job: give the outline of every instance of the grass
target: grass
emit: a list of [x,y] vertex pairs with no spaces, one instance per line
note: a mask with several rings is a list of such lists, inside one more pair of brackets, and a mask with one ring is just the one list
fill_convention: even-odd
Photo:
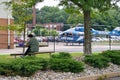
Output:
[[14,58],[13,58],[9,55],[0,55],[0,63],[4,62],[8,62],[14,60]]
[[[14,60],[15,59],[14,56],[6,55],[0,55],[0,62],[4,62]],[[50,58],[49,54],[37,54],[36,57],[43,58]],[[74,52],[70,53],[72,56],[73,57],[82,56],[82,53],[76,52],[72,53]],[[52,53],[55,54],[59,54],[57,53]],[[17,58],[20,58],[18,55]]]
[[37,54],[36,57],[43,58],[50,58],[49,54]]
[[[15,59],[14,56],[6,55],[0,55],[0,63],[3,62],[7,62],[11,61]],[[49,54],[37,54],[36,57],[41,58],[49,59],[50,58]],[[84,55],[82,54],[84,53],[76,52],[72,52],[70,53],[72,57],[76,57]],[[98,53],[92,53],[95,55],[100,54]],[[55,54],[59,54],[57,53],[52,53]],[[17,58],[20,58],[18,55]]]
[[72,57],[76,57],[84,55],[82,54],[84,53],[77,52],[74,52],[70,53]]
[[[43,58],[50,58],[49,54],[40,54],[36,55],[36,57]],[[75,52],[71,52],[73,53],[70,53],[72,57],[82,56],[83,53]],[[57,53],[52,53],[55,54],[59,54]]]
[[[109,41],[100,41],[96,42],[92,42],[92,45],[109,45],[110,44]],[[111,41],[111,45],[118,46],[116,45],[120,45],[120,41]]]

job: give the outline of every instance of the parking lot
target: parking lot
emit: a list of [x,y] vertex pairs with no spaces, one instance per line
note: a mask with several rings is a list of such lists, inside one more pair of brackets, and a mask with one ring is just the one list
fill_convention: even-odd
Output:
[[[76,43],[72,44],[73,43],[69,43],[67,46],[66,43],[57,42],[57,43],[50,42],[50,44],[49,42],[47,47],[41,47],[40,46],[39,51],[48,51],[63,52],[83,52],[83,44],[80,44],[80,45]],[[105,43],[101,42],[103,43],[92,43],[92,52],[102,52],[102,51],[111,49],[112,50],[120,50],[120,44],[114,45],[113,43],[110,47],[109,43]],[[22,47],[16,47],[13,49],[0,49],[0,54],[4,54],[17,53],[22,53],[23,49]]]

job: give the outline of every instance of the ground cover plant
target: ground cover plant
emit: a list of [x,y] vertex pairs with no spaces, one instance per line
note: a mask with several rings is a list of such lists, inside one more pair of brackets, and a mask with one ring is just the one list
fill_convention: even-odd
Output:
[[108,51],[103,51],[102,54],[104,56],[111,59],[111,62],[115,64],[120,65],[120,50],[106,50]]
[[85,60],[84,58],[85,63],[89,65],[94,67],[95,68],[99,68],[99,69],[108,67],[109,66],[110,58],[107,58],[101,55],[89,55],[85,56]]
[[38,70],[43,70],[47,68],[48,61],[44,59],[33,57],[24,57],[26,58],[21,58],[15,59],[11,61],[5,63],[1,62],[3,63],[0,63],[0,74],[3,75],[7,75],[5,76],[11,75],[15,75],[26,76],[30,76],[36,72]]
[[[3,55],[0,56],[2,59],[2,61],[0,61],[0,75],[4,75],[8,76],[12,75],[10,76],[16,75],[25,76],[29,76],[33,75],[36,71],[41,70],[46,70],[50,68],[53,69],[49,66],[56,64],[53,62],[51,62],[51,57],[50,59],[49,55],[45,55],[47,54],[43,55],[38,55],[30,57],[26,57],[22,58],[18,57],[16,59],[8,55],[3,56]],[[81,63],[74,61],[76,60],[72,60],[72,56],[70,54],[63,52],[59,53],[56,53],[51,56],[53,56],[57,58],[62,58],[58,61],[60,62],[61,60],[62,62],[62,59],[66,59],[68,60],[63,60],[64,63],[66,63],[65,65],[68,66],[66,67],[65,68],[63,71],[69,67],[70,67],[72,68],[67,70],[69,71],[66,72],[73,71],[71,72],[76,72],[79,71],[80,67],[79,69],[79,64]],[[75,69],[71,69],[73,68],[75,68],[78,70],[75,71]],[[69,65],[66,65],[67,64],[68,61],[70,63],[68,63]],[[74,64],[74,67],[73,65],[71,66],[70,64]],[[81,69],[83,68],[82,66]],[[78,53],[77,54],[78,56]],[[5,58],[2,58],[3,57]],[[78,68],[77,67],[78,65]]]
[[65,52],[61,52],[58,54],[54,54],[50,57],[52,57],[50,60],[50,67],[52,70],[64,72],[72,72],[76,73],[80,72],[84,70],[84,64],[83,63],[72,59],[72,57],[69,53]]
[[82,61],[78,61],[73,57],[81,57],[82,55],[82,53],[70,53],[64,52],[56,53],[52,54],[51,59],[50,56],[47,54],[41,54],[34,56],[30,57],[26,57],[22,58],[18,57],[16,59],[9,55],[0,55],[0,75],[11,76],[16,75],[25,76],[29,76],[33,75],[36,71],[41,70],[49,70],[49,69],[51,70],[63,72],[69,72],[78,73],[82,71],[84,71],[85,65],[86,64],[87,64],[96,68],[100,69],[108,67],[110,62],[114,63],[115,64],[120,65],[120,50],[106,50],[108,51],[104,51],[101,53],[94,53],[93,55],[85,56],[83,60]]

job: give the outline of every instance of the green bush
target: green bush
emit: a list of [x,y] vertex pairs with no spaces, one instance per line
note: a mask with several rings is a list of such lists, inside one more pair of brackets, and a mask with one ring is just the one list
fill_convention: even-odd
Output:
[[[38,58],[33,56],[32,58],[32,56],[30,57],[28,56],[23,59],[33,60],[37,60],[38,62],[39,63],[41,63],[39,65],[43,67],[42,68],[41,70],[45,70],[49,67],[48,66],[49,59]],[[39,64],[35,64],[37,65]]]
[[72,57],[69,53],[65,52],[61,52],[58,54],[54,54],[51,56],[52,58],[65,59],[71,59]]
[[85,56],[85,60],[84,58],[85,63],[86,63],[94,67],[95,68],[99,68],[99,69],[108,67],[109,66],[110,58],[107,58],[101,55],[88,55],[90,56]]
[[84,70],[84,66],[83,63],[70,59],[59,59],[53,58],[51,59],[50,60],[50,69],[57,71],[66,72],[72,72],[76,73],[80,72]]
[[47,68],[48,66],[48,61],[40,58],[41,59],[37,58],[34,57],[35,58],[31,57],[27,57],[23,58],[20,58],[16,59],[13,61],[9,63],[2,63],[4,64],[0,63],[0,74],[3,75],[15,75],[26,76],[30,76],[34,74],[37,70],[43,70]]
[[0,63],[0,75],[3,75],[8,76],[13,75],[11,76],[15,75],[15,72],[10,68],[12,67],[11,63],[6,63],[8,62],[4,63]]
[[102,55],[106,57],[111,59],[111,62],[115,64],[120,65],[120,50],[108,50],[103,52],[102,51]]
[[15,66],[12,67],[14,71],[17,71],[19,75],[24,76],[29,76],[33,74],[38,70],[41,70],[42,68],[42,70],[47,68],[48,64],[48,62],[46,60],[37,58],[33,58],[29,59],[30,58],[25,58],[23,59],[16,59],[13,63]]
[[[39,65],[38,61],[33,60],[35,61],[31,60],[33,61],[29,60],[18,60],[14,62],[13,61],[14,66],[12,66],[12,68],[18,75],[23,76],[29,76],[35,73],[35,71],[39,70],[43,67]],[[37,66],[37,64],[38,64],[38,65]]]
[[120,65],[120,55],[112,55],[111,58],[111,62],[115,64]]
[[120,55],[120,50],[106,50],[108,51],[104,51],[103,50],[102,55],[106,57],[111,57],[113,55]]

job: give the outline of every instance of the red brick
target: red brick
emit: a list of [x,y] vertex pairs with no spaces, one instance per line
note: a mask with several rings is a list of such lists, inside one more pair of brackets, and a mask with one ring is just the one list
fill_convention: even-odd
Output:
[[[8,47],[8,30],[1,30],[0,31],[0,49],[7,49]],[[14,47],[14,36],[13,31],[10,31],[10,48],[13,49]],[[0,29],[1,29],[1,26],[5,28],[5,26],[9,25],[8,24],[8,19],[6,19],[0,18]],[[10,21],[10,24],[14,24],[12,23],[14,22],[12,18]]]

